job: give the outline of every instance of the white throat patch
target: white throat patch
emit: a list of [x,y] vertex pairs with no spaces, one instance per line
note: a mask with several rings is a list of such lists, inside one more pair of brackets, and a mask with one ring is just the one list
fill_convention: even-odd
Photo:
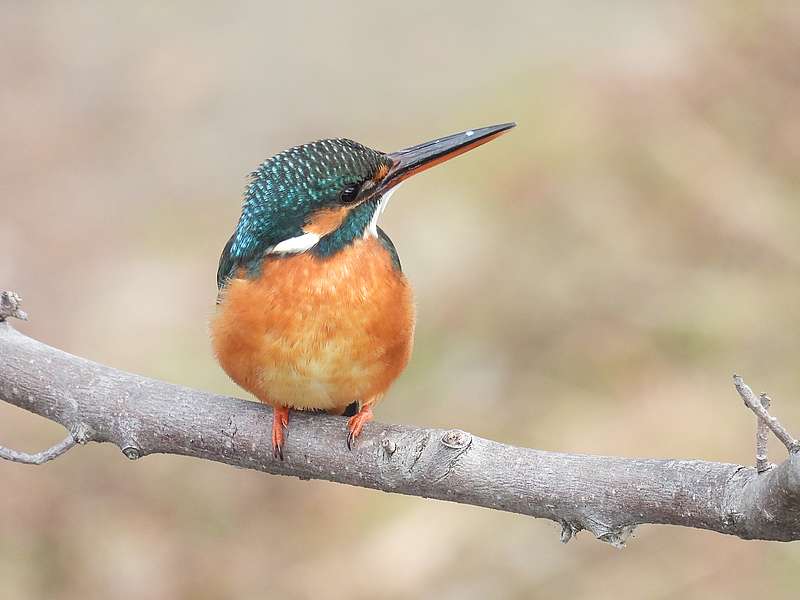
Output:
[[379,201],[371,220],[367,228],[364,233],[364,238],[370,237],[378,237],[377,226],[379,218],[387,206],[392,195],[398,188],[400,184],[398,184],[383,195]]

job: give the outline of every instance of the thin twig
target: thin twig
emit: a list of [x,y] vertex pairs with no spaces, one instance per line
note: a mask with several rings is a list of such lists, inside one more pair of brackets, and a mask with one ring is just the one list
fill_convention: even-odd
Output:
[[800,451],[800,442],[794,438],[789,433],[781,424],[776,417],[771,416],[767,410],[763,406],[750,387],[746,384],[740,376],[735,374],[733,377],[735,386],[739,394],[747,407],[766,423],[769,428],[791,453]]
[[75,446],[77,442],[71,434],[62,441],[52,447],[35,454],[29,454],[0,446],[0,459],[3,459],[24,464],[39,465],[54,459],[65,453]]
[[[767,422],[762,418],[758,416],[758,423],[756,437],[756,469],[760,474],[770,469],[774,466],[768,461],[768,445],[769,427]],[[767,394],[763,393],[759,396],[761,406],[767,411],[770,406],[771,400]]]

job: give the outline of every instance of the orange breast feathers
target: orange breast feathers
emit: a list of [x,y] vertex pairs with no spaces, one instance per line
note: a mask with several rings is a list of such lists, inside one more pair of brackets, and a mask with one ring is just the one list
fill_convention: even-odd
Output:
[[211,324],[214,350],[222,367],[235,382],[265,403],[297,409],[318,409],[340,412],[356,399],[363,402],[379,398],[405,368],[411,353],[415,317],[411,291],[406,279],[393,265],[389,254],[376,238],[358,239],[329,258],[319,258],[309,253],[265,259],[260,277],[255,279],[237,278],[230,281]]

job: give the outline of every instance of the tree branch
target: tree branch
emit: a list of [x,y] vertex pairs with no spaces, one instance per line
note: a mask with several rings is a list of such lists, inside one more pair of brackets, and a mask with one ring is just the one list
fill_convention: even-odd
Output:
[[262,404],[207,393],[134,375],[67,354],[25,336],[5,322],[0,323],[0,399],[57,422],[72,432],[74,441],[112,442],[131,460],[154,453],[180,454],[302,479],[322,479],[385,491],[452,501],[549,519],[561,524],[564,543],[580,530],[587,530],[603,541],[622,546],[636,525],[646,523],[667,524],[706,529],[745,538],[787,541],[800,539],[800,454],[794,452],[782,464],[761,474],[751,467],[694,460],[633,459],[556,453],[512,446],[473,436],[463,431],[368,423],[353,452],[345,448],[346,419],[322,414],[294,413],[285,448],[286,461],[274,460],[270,444],[272,411]]

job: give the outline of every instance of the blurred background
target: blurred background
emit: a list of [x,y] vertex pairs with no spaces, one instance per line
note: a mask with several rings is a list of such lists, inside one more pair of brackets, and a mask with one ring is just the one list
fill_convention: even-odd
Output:
[[[55,347],[119,368],[215,392],[242,396],[211,356],[206,327],[214,305],[217,259],[237,220],[246,174],[261,161],[288,146],[325,137],[348,137],[387,151],[465,129],[516,119],[519,126],[503,139],[406,183],[382,218],[415,288],[419,315],[415,353],[408,369],[377,412],[377,420],[456,428],[510,443],[566,452],[752,462],[755,421],[731,387],[733,371],[773,397],[774,410],[796,434],[800,429],[800,302],[800,204],[800,11],[795,3],[413,2],[384,6],[371,3],[2,3],[0,18],[0,288],[19,291],[32,320],[14,327]],[[585,534],[563,547],[556,524],[503,513],[322,483],[280,478],[180,457],[152,456],[131,464],[112,446],[91,445],[40,468],[0,463],[0,598],[428,598],[618,598],[795,597],[800,545],[743,541],[697,530],[642,526],[622,552]],[[0,402],[0,443],[34,452],[62,437],[59,427]],[[771,458],[782,461],[786,453],[775,444]]]

